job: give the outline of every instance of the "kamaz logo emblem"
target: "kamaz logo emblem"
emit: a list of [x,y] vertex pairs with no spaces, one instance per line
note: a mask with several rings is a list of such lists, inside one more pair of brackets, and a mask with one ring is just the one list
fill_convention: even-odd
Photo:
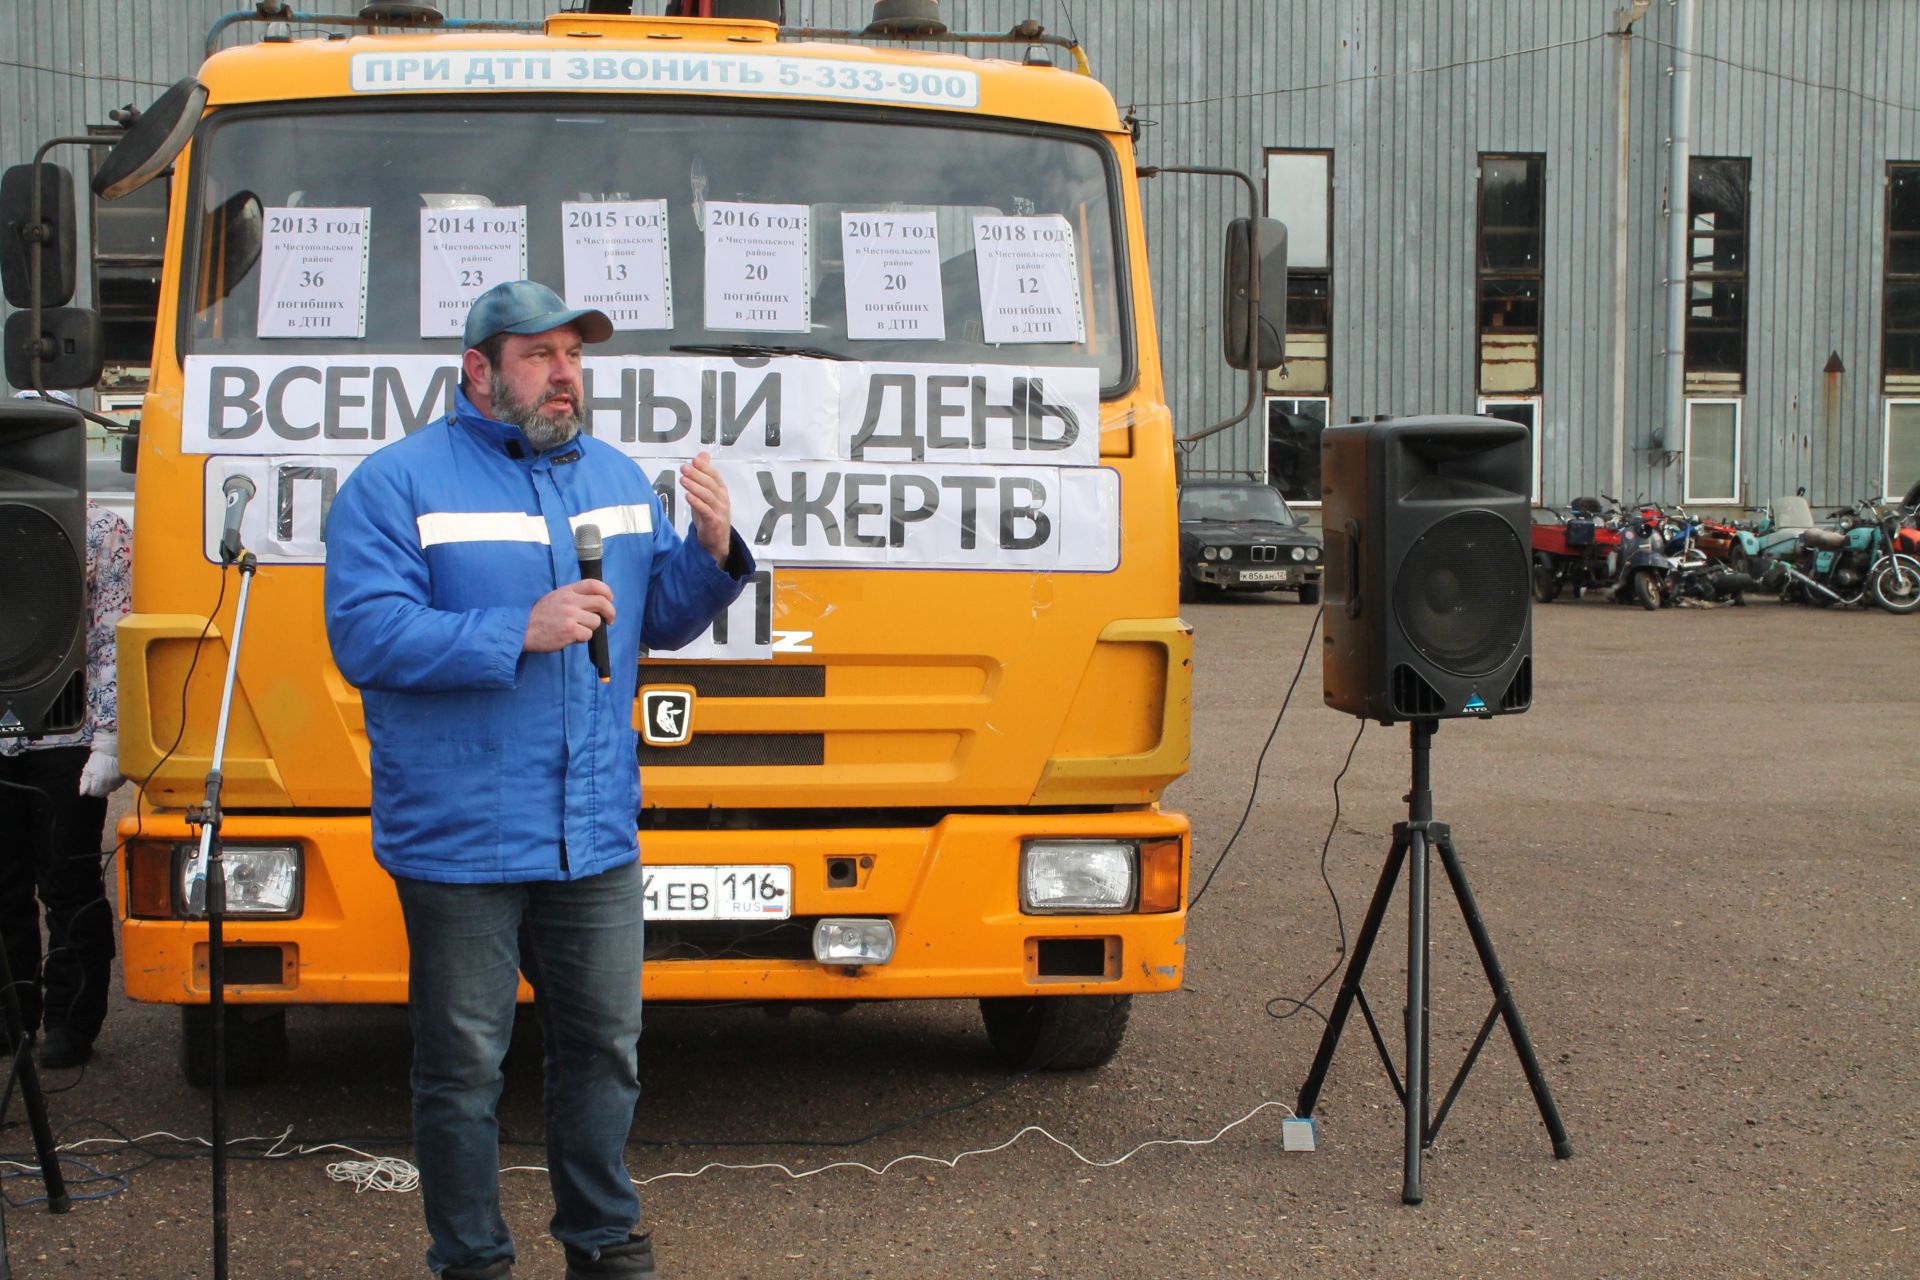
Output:
[[647,688],[641,692],[641,732],[644,743],[654,747],[678,747],[690,742],[693,692],[690,688]]

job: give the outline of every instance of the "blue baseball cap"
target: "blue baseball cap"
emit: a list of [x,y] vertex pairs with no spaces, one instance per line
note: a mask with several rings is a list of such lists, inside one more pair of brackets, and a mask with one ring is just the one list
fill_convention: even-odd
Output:
[[523,280],[497,284],[476,298],[465,321],[463,340],[469,350],[500,333],[532,335],[567,325],[573,325],[587,343],[603,342],[613,334],[613,324],[603,312],[593,309],[569,309],[563,299],[548,287],[533,281]]

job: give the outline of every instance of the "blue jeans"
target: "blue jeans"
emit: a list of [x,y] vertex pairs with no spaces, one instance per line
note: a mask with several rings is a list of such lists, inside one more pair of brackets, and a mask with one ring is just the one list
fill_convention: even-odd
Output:
[[448,1266],[478,1267],[515,1256],[513,1242],[499,1210],[497,1107],[514,1014],[518,970],[534,988],[545,1048],[545,1123],[547,1156],[556,1208],[550,1226],[555,1239],[591,1253],[626,1240],[639,1221],[639,1199],[626,1171],[624,1151],[638,1097],[637,1042],[641,1030],[642,882],[638,861],[580,880],[493,884],[448,884],[395,877],[410,945],[410,1016],[413,1035],[412,1122],[430,1244],[426,1263],[436,1274]]

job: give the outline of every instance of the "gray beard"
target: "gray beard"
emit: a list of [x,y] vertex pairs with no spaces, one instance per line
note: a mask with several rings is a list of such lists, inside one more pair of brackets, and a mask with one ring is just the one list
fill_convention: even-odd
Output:
[[[541,452],[570,441],[580,431],[581,421],[578,412],[571,412],[559,418],[550,418],[540,413],[540,409],[552,399],[555,393],[550,389],[535,401],[524,401],[515,396],[495,369],[490,373],[489,388],[493,419],[519,427],[536,451]],[[573,392],[574,403],[579,404],[578,387]]]

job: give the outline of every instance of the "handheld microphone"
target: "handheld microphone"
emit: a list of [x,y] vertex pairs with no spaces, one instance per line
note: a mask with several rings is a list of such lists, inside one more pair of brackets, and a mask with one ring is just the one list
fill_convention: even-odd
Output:
[[[603,542],[597,524],[583,524],[576,529],[576,550],[582,579],[602,580]],[[611,670],[607,634],[607,627],[604,623],[594,629],[588,641],[588,655],[601,682],[610,681]]]
[[235,474],[226,479],[222,486],[225,502],[225,518],[219,546],[223,563],[233,563],[240,558],[242,551],[240,526],[246,507],[256,493],[255,483],[245,475]]

